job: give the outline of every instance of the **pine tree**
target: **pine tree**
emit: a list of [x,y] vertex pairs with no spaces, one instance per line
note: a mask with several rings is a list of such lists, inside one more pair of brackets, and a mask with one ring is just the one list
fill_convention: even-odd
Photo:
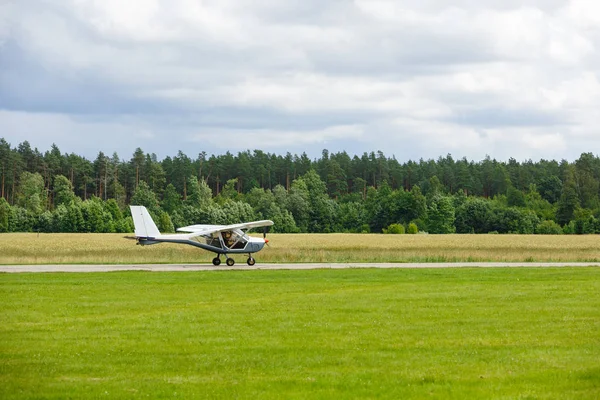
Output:
[[570,167],[567,171],[567,176],[562,189],[560,198],[558,202],[558,208],[556,214],[556,219],[558,223],[564,226],[572,220],[575,212],[579,205],[579,197],[577,193],[577,187],[574,178],[573,172]]

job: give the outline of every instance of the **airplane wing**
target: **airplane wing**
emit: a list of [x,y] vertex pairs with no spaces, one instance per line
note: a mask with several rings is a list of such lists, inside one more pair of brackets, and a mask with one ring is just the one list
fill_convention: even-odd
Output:
[[235,230],[236,229],[249,229],[268,226],[272,226],[274,224],[273,221],[267,220],[262,220],[260,221],[255,221],[246,223],[242,223],[229,225],[193,225],[185,227],[179,228],[178,227],[177,231],[195,233],[199,235],[205,235],[219,232]]
[[226,225],[211,225],[197,224],[199,225],[194,225],[183,227],[177,229],[178,232],[188,232],[192,233],[208,231],[211,232],[216,231],[225,226]]

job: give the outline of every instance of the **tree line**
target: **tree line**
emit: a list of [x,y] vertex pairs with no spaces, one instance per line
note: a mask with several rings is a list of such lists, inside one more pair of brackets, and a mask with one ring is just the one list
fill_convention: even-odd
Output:
[[274,231],[281,232],[498,233],[582,234],[600,233],[600,159],[591,153],[583,153],[575,162],[547,160],[517,162],[513,157],[506,162],[485,157],[482,161],[456,160],[450,155],[433,160],[399,161],[379,151],[350,156],[345,152],[331,153],[325,149],[319,158],[311,159],[304,153],[300,155],[266,153],[259,150],[211,155],[201,152],[192,158],[180,151],[161,160],[138,147],[129,160],[122,159],[115,153],[108,157],[101,151],[93,161],[73,153],[64,155],[56,145],[43,153],[25,141],[13,147],[4,138],[0,138],[0,232],[132,232],[133,227],[127,204],[145,205],[153,215],[162,232],[170,232],[179,227],[198,223],[223,224],[269,218],[275,222]]

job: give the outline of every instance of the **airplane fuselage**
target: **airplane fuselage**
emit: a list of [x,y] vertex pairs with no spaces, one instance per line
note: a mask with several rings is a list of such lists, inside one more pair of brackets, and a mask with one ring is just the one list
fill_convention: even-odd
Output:
[[[162,235],[155,237],[137,237],[139,245],[151,245],[161,243],[173,243],[186,244],[201,248],[219,254],[250,254],[262,250],[265,245],[265,240],[258,238],[248,237],[244,240],[237,242],[227,243],[222,237],[211,240],[204,236],[190,238],[189,234],[175,234],[171,235]],[[200,238],[205,238],[208,240],[197,240]]]

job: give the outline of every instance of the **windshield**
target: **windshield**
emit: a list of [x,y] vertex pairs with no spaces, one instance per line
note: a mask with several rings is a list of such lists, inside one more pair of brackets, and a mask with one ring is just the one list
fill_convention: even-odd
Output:
[[223,231],[222,234],[223,241],[228,248],[233,249],[244,249],[248,243],[248,239],[245,233],[240,230],[235,230],[233,231]]

